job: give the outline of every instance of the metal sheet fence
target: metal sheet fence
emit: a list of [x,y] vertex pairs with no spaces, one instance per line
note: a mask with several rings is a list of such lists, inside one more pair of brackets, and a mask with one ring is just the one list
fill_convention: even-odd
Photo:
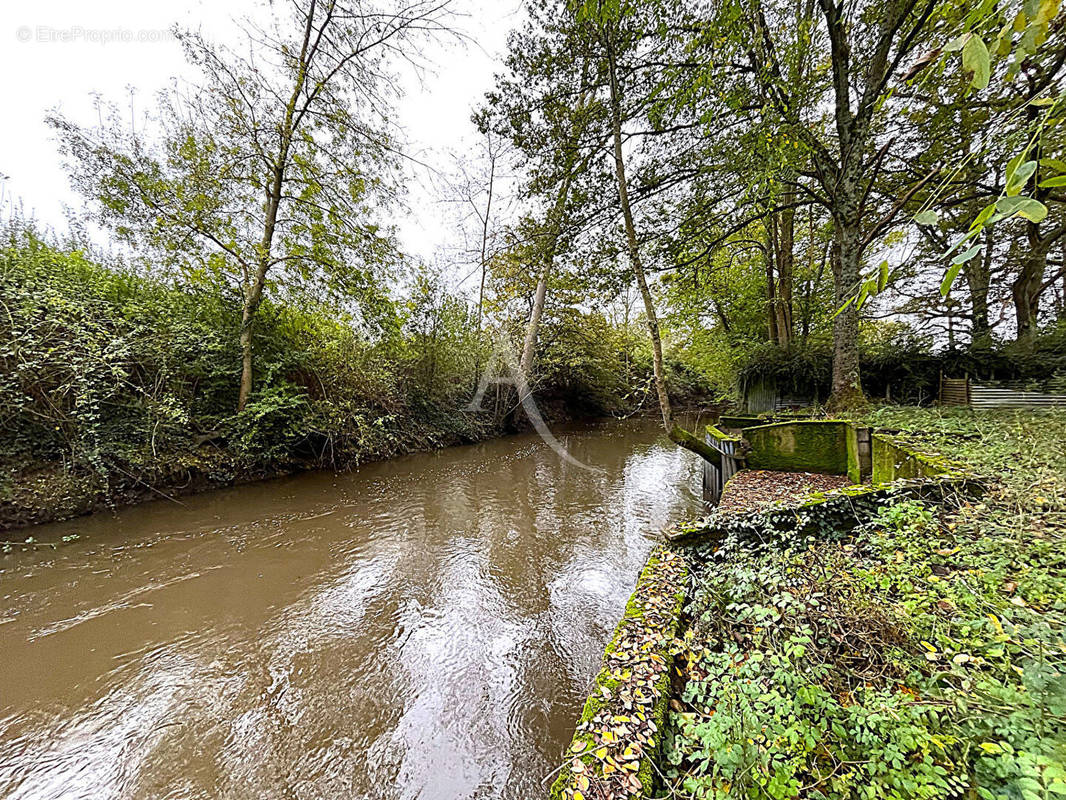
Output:
[[1045,407],[1066,405],[1066,392],[1035,389],[1031,383],[1019,381],[1006,381],[983,384],[974,383],[968,378],[956,379],[942,378],[940,385],[940,405],[967,405],[973,408],[1000,408]]
[[703,496],[704,502],[715,505],[719,503],[725,484],[741,467],[741,462],[736,456],[737,441],[720,439],[708,433],[705,436],[705,442],[722,454],[721,468],[709,462],[705,461],[703,465]]

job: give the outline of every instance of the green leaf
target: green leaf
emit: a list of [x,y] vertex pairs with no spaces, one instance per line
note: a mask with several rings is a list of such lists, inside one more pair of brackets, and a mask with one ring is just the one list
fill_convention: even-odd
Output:
[[1039,24],[1044,24],[1048,23],[1057,16],[1061,4],[1061,0],[1041,0],[1038,12],[1036,16],[1035,22]]
[[997,36],[993,50],[997,57],[1003,57],[1009,55],[1011,48],[1013,36],[1012,22],[1007,22],[1002,28]]
[[855,302],[857,298],[854,296],[852,296],[841,306],[831,315],[831,319],[835,319],[839,315],[845,311],[851,304]]
[[1006,187],[1006,194],[1011,197],[1019,194],[1035,171],[1037,167],[1037,162],[1031,160],[1020,164],[1010,174],[1007,178]]
[[979,228],[984,225],[995,212],[996,210],[996,204],[992,203],[985,207],[979,214],[971,225],[971,229]]
[[990,54],[983,40],[978,36],[972,36],[966,42],[962,49],[962,62],[964,70],[972,74],[971,83],[976,89],[983,89],[987,87],[990,79]]
[[879,274],[877,284],[877,292],[880,293],[887,287],[889,276],[889,264],[887,260],[883,260],[879,269]]
[[1012,157],[1005,168],[1005,182],[1010,183],[1016,170],[1025,159],[1028,151],[1026,150]]
[[1044,220],[1048,214],[1048,209],[1043,203],[1031,198],[1026,198],[1026,202],[1023,205],[1016,213],[1034,223],[1038,223]]
[[981,245],[978,244],[971,247],[965,251],[957,255],[953,258],[951,263],[954,265],[961,265],[976,256],[981,251]]
[[1066,186],[1066,175],[1045,179],[1037,185],[1042,188],[1054,188]]
[[1032,198],[1019,196],[1000,198],[996,205],[997,210],[1008,216],[1021,216],[1035,223],[1041,222],[1048,215],[1048,209],[1044,204]]
[[936,211],[932,210],[926,210],[921,212],[914,217],[914,221],[918,224],[931,225],[938,223],[938,215]]
[[953,39],[946,44],[943,49],[944,52],[955,52],[963,49],[969,40],[975,36],[971,33],[966,33]]
[[1056,171],[1066,173],[1066,162],[1059,159],[1051,158],[1042,158],[1039,162],[1041,166],[1056,170]]
[[958,238],[947,250],[944,255],[947,256],[958,249],[967,242],[977,236],[980,232],[980,228],[971,228],[966,234]]
[[962,268],[962,263],[954,263],[947,271],[940,287],[940,293],[945,298],[949,293],[955,280]]

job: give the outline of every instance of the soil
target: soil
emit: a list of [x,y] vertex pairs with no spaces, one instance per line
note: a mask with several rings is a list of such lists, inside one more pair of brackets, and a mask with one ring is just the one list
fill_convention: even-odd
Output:
[[726,485],[718,509],[719,513],[749,513],[779,502],[796,500],[812,493],[845,487],[853,484],[847,476],[799,472],[785,472],[765,470],[743,470],[732,477]]

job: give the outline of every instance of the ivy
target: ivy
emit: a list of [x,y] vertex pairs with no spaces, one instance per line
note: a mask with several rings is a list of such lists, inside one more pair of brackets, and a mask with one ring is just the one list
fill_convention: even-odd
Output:
[[693,585],[686,611],[692,623],[677,645],[683,683],[668,720],[664,767],[669,791],[697,798],[860,798],[979,797],[988,800],[1036,800],[1066,794],[1066,468],[1066,414],[1060,411],[982,413],[884,408],[866,421],[895,428],[910,446],[941,452],[994,481],[981,500],[948,494],[939,499],[892,496],[850,532],[831,525],[789,527],[771,513],[725,530],[725,539],[689,550]]

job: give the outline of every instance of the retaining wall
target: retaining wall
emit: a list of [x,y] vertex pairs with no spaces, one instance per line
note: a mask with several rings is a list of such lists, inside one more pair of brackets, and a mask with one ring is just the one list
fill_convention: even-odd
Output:
[[681,613],[687,593],[688,571],[684,559],[667,545],[660,545],[648,558],[623,616],[606,648],[602,668],[595,679],[571,743],[564,756],[563,765],[551,789],[550,800],[570,800],[579,791],[583,797],[650,797],[656,779],[655,762],[659,754],[670,691],[670,647],[680,625]]
[[807,421],[785,422],[746,428],[743,433],[751,448],[747,455],[747,466],[756,469],[796,472],[816,472],[830,474],[849,474],[849,449],[847,440],[849,424],[843,421]]
[[883,434],[873,434],[871,438],[872,480],[874,484],[881,484],[903,479],[914,479],[932,477],[948,472],[948,465],[939,459],[899,445]]

